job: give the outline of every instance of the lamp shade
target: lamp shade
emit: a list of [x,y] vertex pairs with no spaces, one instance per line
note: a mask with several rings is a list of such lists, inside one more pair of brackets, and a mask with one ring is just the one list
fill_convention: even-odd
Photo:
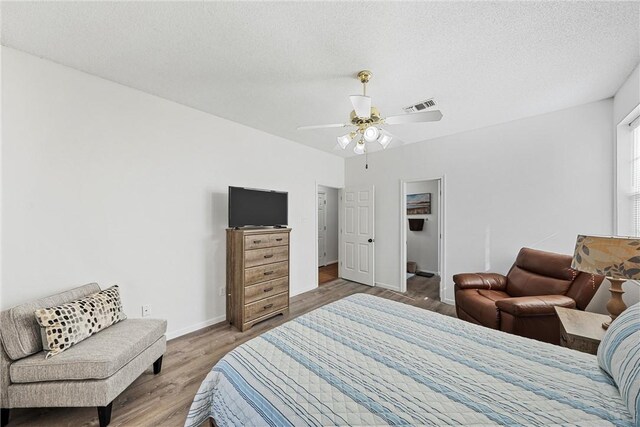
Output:
[[612,279],[619,279],[636,280],[640,279],[640,238],[626,237],[592,236],[578,235],[571,267],[576,270],[588,273],[602,275]]
[[370,126],[365,129],[363,136],[366,142],[370,142],[371,143],[376,141],[380,135],[380,133],[379,129],[374,126]]
[[389,145],[393,138],[389,133],[383,130],[381,132],[380,138],[379,136],[378,141],[384,149],[386,149],[388,145]]
[[345,134],[347,135],[338,136],[337,138],[337,142],[339,146],[343,149],[345,149],[351,141],[351,137],[350,134]]
[[371,115],[371,98],[367,96],[361,95],[351,95],[350,99],[357,117],[368,119]]

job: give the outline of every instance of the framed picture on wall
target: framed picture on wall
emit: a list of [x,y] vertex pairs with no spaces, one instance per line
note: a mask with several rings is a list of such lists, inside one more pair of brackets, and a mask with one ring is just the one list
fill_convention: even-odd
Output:
[[416,194],[408,194],[406,203],[407,207],[407,215],[416,215],[431,214],[431,193],[420,193]]

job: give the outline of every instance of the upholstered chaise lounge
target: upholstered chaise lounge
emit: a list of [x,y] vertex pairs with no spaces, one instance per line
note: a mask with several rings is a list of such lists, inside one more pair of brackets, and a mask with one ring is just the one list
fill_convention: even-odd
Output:
[[35,309],[58,306],[100,291],[99,285],[93,283],[52,296],[17,306],[0,313],[0,336],[2,343],[0,347],[0,405],[2,409],[2,427],[9,422],[9,408],[56,407],[97,407],[100,426],[107,426],[110,421],[112,401],[153,364],[154,374],[159,374],[166,345],[166,321],[157,319],[129,319],[123,320],[72,346],[63,352],[47,359],[43,350],[40,328],[34,315]]
[[547,252],[526,248],[522,248],[507,275],[492,273],[467,273],[454,275],[456,311],[458,318],[498,330],[555,344],[560,344],[560,335],[559,320],[555,311],[555,306],[584,310],[591,300],[604,278],[576,271],[571,268],[572,256]]

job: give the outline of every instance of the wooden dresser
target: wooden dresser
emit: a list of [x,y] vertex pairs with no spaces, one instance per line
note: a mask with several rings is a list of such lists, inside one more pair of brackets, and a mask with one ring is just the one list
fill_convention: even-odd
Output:
[[226,312],[228,321],[242,331],[247,330],[255,324],[273,316],[287,312],[289,307],[289,238],[291,229],[283,228],[281,229],[227,229],[227,307]]

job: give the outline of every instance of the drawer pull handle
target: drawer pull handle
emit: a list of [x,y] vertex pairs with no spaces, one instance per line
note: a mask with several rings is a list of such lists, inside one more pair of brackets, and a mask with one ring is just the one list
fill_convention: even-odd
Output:
[[273,254],[268,254],[270,255],[264,255],[265,260],[266,259],[274,257],[273,256]]
[[268,309],[272,307],[274,304],[272,303],[267,305],[266,305],[262,308],[267,309]]
[[281,238],[276,238],[276,242],[277,240],[278,242],[284,240]]
[[261,243],[262,240],[254,240],[253,243],[256,244],[257,244]]
[[264,293],[272,291],[274,288],[272,287],[268,287],[270,288],[266,288],[262,291],[266,292]]
[[265,277],[266,276],[270,275],[274,273],[274,271],[267,271],[269,272],[264,272]]

